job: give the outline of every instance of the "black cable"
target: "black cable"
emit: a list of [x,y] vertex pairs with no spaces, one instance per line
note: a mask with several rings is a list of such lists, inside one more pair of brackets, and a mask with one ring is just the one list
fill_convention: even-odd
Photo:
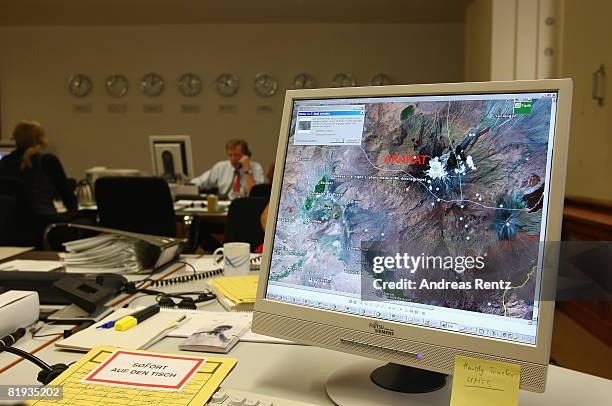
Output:
[[39,335],[35,335],[37,334],[32,335],[33,340],[34,339],[37,338],[41,338],[53,336],[61,335],[64,333],[62,332],[58,332],[54,333]]
[[197,274],[197,271],[195,267],[191,264],[185,261],[175,261],[175,263],[179,263],[187,265],[193,270],[194,275]]
[[33,363],[45,371],[51,372],[53,368],[39,358],[29,353],[18,348],[7,346],[0,346],[0,352],[5,351],[21,357]]
[[143,293],[134,297],[124,305],[121,307],[125,308],[128,308],[131,303],[132,303],[136,300],[149,295],[148,293]]

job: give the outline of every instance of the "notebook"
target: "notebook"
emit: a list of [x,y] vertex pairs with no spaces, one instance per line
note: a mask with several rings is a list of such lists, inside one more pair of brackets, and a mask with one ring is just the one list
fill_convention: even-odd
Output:
[[209,285],[213,291],[217,294],[218,301],[229,311],[252,311],[254,306],[255,299],[258,281],[258,275],[251,275],[247,276],[227,277],[215,278],[209,281]]
[[88,351],[97,346],[111,344],[116,347],[127,349],[142,349],[148,347],[158,340],[164,337],[167,331],[176,327],[179,321],[185,320],[185,314],[176,312],[166,312],[162,311],[132,328],[126,331],[117,331],[113,329],[97,329],[96,327],[109,321],[117,320],[124,316],[134,313],[138,309],[118,309],[105,318],[85,329],[67,338],[55,343],[58,348],[80,351]]

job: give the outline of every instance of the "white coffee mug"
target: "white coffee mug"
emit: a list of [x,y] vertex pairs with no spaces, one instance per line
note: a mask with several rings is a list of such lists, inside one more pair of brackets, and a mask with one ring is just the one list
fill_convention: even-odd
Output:
[[248,275],[250,272],[250,244],[241,242],[229,242],[231,243],[226,243],[221,247],[216,249],[213,254],[213,260],[218,264],[222,259],[224,264],[223,266],[225,275],[228,276],[233,276]]

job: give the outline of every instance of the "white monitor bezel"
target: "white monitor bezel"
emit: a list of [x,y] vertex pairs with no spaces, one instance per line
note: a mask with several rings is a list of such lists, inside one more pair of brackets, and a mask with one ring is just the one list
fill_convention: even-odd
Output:
[[149,135],[149,144],[152,173],[156,176],[162,176],[164,171],[157,167],[157,162],[155,154],[155,146],[156,142],[181,142],[185,144],[186,164],[188,173],[186,175],[187,178],[192,178],[194,173],[193,166],[193,160],[191,144],[189,135]]
[[[548,300],[541,301],[536,344],[532,345],[456,332],[337,312],[274,301],[265,298],[269,272],[269,267],[278,209],[294,100],[337,98],[400,96],[470,94],[528,92],[558,92],[557,110],[546,228],[546,241],[560,241],[571,106],[571,94],[572,82],[568,79],[552,79],[548,80],[433,84],[375,87],[293,90],[286,92],[275,166],[275,171],[266,227],[264,250],[254,312],[270,315],[276,315],[295,320],[295,323],[311,322],[341,327],[359,332],[373,333],[368,324],[373,321],[381,321],[393,327],[396,337],[433,345],[544,365],[548,365],[554,312],[554,301]],[[551,272],[544,272],[542,280],[542,292],[556,284],[556,263],[553,258]],[[254,321],[254,331],[274,336],[275,328],[256,326]],[[343,351],[338,345],[338,350]]]

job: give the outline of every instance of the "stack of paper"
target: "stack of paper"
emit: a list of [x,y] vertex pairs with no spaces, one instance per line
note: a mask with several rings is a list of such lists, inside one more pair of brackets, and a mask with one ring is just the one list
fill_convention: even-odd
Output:
[[106,272],[119,273],[136,273],[144,271],[142,264],[141,257],[143,254],[143,243],[137,240],[117,234],[104,234],[93,237],[64,243],[67,253],[60,253],[60,257],[65,267],[67,272],[86,272],[91,273],[98,272],[102,273]]
[[241,311],[252,310],[255,302],[258,280],[258,275],[248,276],[226,277],[214,278],[208,283],[216,294],[219,301],[226,309],[234,311]]

